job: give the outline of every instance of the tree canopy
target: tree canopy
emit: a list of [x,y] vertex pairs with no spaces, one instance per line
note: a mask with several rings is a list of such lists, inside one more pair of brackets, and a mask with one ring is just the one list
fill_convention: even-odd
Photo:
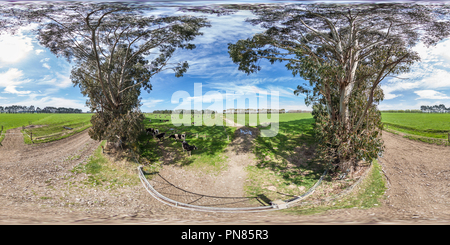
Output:
[[306,105],[313,105],[320,145],[320,149],[345,171],[353,160],[364,158],[368,160],[375,158],[382,149],[381,132],[382,124],[376,106],[384,97],[379,85],[386,77],[408,72],[411,65],[421,59],[412,49],[415,45],[422,43],[428,46],[434,45],[449,35],[450,28],[446,5],[404,4],[384,4],[299,4],[240,5],[233,8],[251,10],[256,17],[247,20],[252,23],[264,27],[266,31],[229,45],[229,53],[234,62],[239,65],[239,69],[248,74],[261,70],[260,61],[267,60],[271,63],[284,62],[294,76],[298,75],[310,83],[297,86],[295,94],[306,93]]
[[[177,49],[194,49],[195,45],[190,43],[196,36],[201,35],[200,28],[209,26],[209,22],[204,18],[186,15],[178,16],[166,16],[150,15],[155,9],[148,5],[123,3],[88,3],[78,2],[66,3],[52,3],[19,5],[20,15],[30,21],[40,23],[37,31],[39,43],[47,48],[56,56],[65,58],[70,62],[75,62],[71,77],[74,86],[79,86],[83,94],[89,97],[87,103],[93,111],[98,113],[93,118],[93,130],[90,136],[96,139],[126,138],[129,142],[137,138],[121,135],[119,128],[124,128],[118,125],[112,125],[113,121],[122,124],[127,120],[133,119],[136,130],[142,129],[143,116],[139,115],[139,96],[142,89],[148,92],[152,89],[151,80],[155,75],[165,70],[170,69],[174,71],[176,77],[182,76],[189,67],[187,61],[183,62],[169,63]],[[111,123],[111,130],[107,129]]]

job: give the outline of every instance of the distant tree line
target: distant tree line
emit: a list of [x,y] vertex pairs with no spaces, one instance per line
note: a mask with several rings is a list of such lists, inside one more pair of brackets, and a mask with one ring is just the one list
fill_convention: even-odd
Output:
[[243,109],[233,109],[233,108],[231,109],[223,110],[224,115],[225,113],[244,114],[248,114],[267,113],[277,113],[275,112],[281,113],[285,113],[285,109],[264,109],[266,108],[258,109],[249,109],[251,108]]
[[420,110],[384,110],[381,112],[400,113],[450,113],[450,107],[448,108],[446,108],[444,104],[439,104],[441,105],[428,106],[424,105],[420,107]]
[[286,113],[310,113],[313,111],[303,110],[290,110]]
[[182,110],[189,112],[189,110],[191,114],[202,114],[209,113],[213,114],[218,112],[217,111],[209,110],[190,110],[178,109],[176,110],[155,110],[151,113],[156,114],[168,114],[177,113],[181,113],[184,111]]
[[409,109],[405,110],[383,110],[380,112],[395,113],[422,113],[422,111],[420,110],[412,110]]
[[155,110],[151,113],[158,114],[171,114],[172,112],[172,110]]
[[441,105],[427,106],[421,106],[421,111],[424,113],[450,113],[450,108],[446,108],[444,104],[439,104]]
[[36,108],[32,105],[28,107],[26,106],[13,105],[11,106],[5,106],[7,107],[0,106],[0,113],[82,113],[81,109],[68,108],[62,107],[55,108],[57,107],[46,107],[42,109],[40,107],[36,107]]

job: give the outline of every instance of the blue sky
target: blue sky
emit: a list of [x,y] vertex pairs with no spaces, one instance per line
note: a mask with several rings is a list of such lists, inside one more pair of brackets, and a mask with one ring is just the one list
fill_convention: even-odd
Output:
[[[193,42],[198,47],[193,50],[178,50],[171,61],[188,61],[190,67],[183,77],[176,78],[170,70],[155,76],[152,80],[153,90],[149,93],[142,91],[142,112],[166,109],[175,109],[180,103],[172,103],[172,95],[178,91],[186,91],[189,95],[188,101],[195,102],[194,83],[202,83],[202,95],[215,90],[223,95],[227,92],[236,94],[231,99],[238,99],[241,92],[258,92],[261,97],[272,91],[279,91],[279,108],[289,110],[310,110],[304,105],[304,95],[296,96],[292,93],[298,85],[304,82],[301,78],[292,76],[282,63],[271,64],[264,61],[260,63],[262,70],[255,74],[247,75],[239,70],[228,55],[227,44],[251,37],[264,29],[245,22],[246,18],[252,17],[251,13],[243,11],[233,15],[219,17],[208,14],[212,27],[203,29],[204,35],[196,38]],[[63,59],[58,59],[45,48],[39,45],[36,39],[26,31],[34,27],[30,26],[21,29],[15,36],[7,35],[0,35],[0,105],[32,105],[42,108],[48,106],[77,108],[87,111],[85,104],[86,98],[82,96],[78,87],[73,87],[70,78],[71,65]],[[395,109],[419,109],[421,105],[444,104],[450,108],[450,39],[445,39],[435,47],[428,49],[419,44],[416,48],[423,60],[413,66],[410,73],[399,75],[403,79],[393,78],[381,82],[385,97],[378,108],[382,110]],[[216,94],[207,94],[203,99],[202,109],[229,109],[229,105],[208,103],[208,99],[216,99],[220,97]],[[154,13],[161,14],[179,14],[174,12],[175,8],[160,8]]]

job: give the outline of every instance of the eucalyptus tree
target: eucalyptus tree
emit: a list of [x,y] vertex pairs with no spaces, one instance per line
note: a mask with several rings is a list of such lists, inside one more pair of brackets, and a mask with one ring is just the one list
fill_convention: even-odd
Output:
[[[169,69],[173,70],[176,77],[182,76],[189,67],[187,62],[170,62],[177,49],[194,49],[195,45],[190,43],[196,36],[201,35],[200,28],[209,26],[209,22],[205,18],[186,15],[175,16],[157,15],[157,8],[152,8],[149,4],[107,3],[68,2],[64,3],[51,3],[19,5],[22,15],[31,21],[40,22],[37,30],[39,43],[49,49],[53,54],[75,62],[71,77],[74,86],[79,86],[83,94],[89,97],[87,104],[95,114],[92,118],[92,128],[89,133],[92,138],[112,140],[118,138],[132,143],[143,128],[143,116],[139,109],[139,97],[141,89],[148,92],[152,90],[151,79],[157,74]],[[133,129],[133,133],[122,133],[124,128]]]
[[420,42],[428,46],[433,45],[449,35],[449,23],[446,18],[447,8],[443,5],[403,4],[273,4],[271,5],[236,5],[229,9],[250,9],[256,17],[247,20],[255,25],[260,25],[267,30],[252,37],[229,45],[229,53],[233,61],[239,65],[239,70],[249,74],[257,72],[261,69],[260,60],[267,60],[271,63],[284,62],[294,76],[298,75],[310,83],[297,86],[294,94],[306,93],[306,105],[313,105],[319,142],[319,151],[324,160],[343,170],[351,170],[357,160],[364,158],[369,161],[376,157],[382,150],[381,130],[382,126],[379,113],[376,106],[384,97],[380,84],[386,77],[408,72],[411,65],[421,59],[412,48]]

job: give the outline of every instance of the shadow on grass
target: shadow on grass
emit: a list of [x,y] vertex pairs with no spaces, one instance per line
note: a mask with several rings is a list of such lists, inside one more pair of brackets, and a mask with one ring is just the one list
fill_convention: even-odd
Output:
[[[158,129],[160,133],[165,133],[165,137],[163,141],[159,141],[158,139],[154,139],[152,135],[142,134],[139,139],[139,154],[150,162],[156,162],[162,160],[164,164],[171,164],[178,163],[182,166],[191,165],[194,161],[194,156],[201,156],[209,158],[212,158],[223,152],[228,145],[233,139],[235,129],[230,127],[216,126],[196,126],[192,125],[175,127],[170,120],[170,114],[166,117],[162,114],[161,119],[157,116],[153,115],[153,117],[146,116],[147,118],[144,122],[145,128],[151,128]],[[183,152],[181,140],[176,141],[172,138],[167,138],[172,134],[186,134],[186,141],[190,145],[195,145],[198,149],[191,152],[192,156],[191,158],[187,152]],[[160,122],[160,120],[169,120],[169,122]],[[151,123],[148,119],[152,119]]]
[[325,169],[324,166],[315,160],[315,155],[316,141],[313,130],[314,118],[309,118],[279,123],[279,133],[274,137],[258,137],[256,140],[255,155],[259,158],[258,168],[270,168],[273,172],[277,172],[286,182],[298,185],[311,186],[319,179]]

